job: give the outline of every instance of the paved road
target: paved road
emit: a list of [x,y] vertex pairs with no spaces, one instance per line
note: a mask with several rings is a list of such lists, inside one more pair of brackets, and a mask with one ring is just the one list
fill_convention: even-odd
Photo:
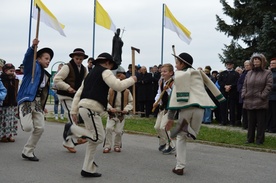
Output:
[[164,183],[183,182],[187,183],[194,182],[231,183],[235,182],[250,183],[259,182],[274,183],[276,179],[275,171],[276,167],[276,155],[272,153],[258,152],[231,148],[219,147],[194,143],[188,143],[188,163],[185,169],[186,173],[184,176],[175,175],[171,171],[175,164],[175,160],[174,155],[162,155],[157,149],[157,138],[148,136],[138,135],[124,134],[123,143],[123,149],[121,153],[112,152],[108,154],[103,154],[101,145],[97,149],[96,162],[99,166],[98,171],[103,174],[101,178],[83,178],[80,174],[85,151],[85,145],[77,146],[77,154],[69,154],[62,146],[62,139],[61,135],[63,128],[62,124],[47,122],[44,133],[38,145],[35,153],[40,158],[40,162],[33,162],[27,161],[21,158],[21,154],[22,148],[30,134],[23,132],[19,128],[15,143],[0,143],[0,183],[73,183],[77,182],[110,183]]

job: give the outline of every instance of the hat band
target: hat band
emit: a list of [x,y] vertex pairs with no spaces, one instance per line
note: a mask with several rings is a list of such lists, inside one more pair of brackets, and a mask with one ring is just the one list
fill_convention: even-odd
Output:
[[97,60],[109,60],[105,57],[97,57]]
[[84,52],[80,51],[76,51],[71,54],[86,54]]

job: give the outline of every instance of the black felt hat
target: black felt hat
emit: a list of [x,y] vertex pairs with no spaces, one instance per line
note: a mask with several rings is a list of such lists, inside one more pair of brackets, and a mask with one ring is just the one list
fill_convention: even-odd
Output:
[[172,54],[172,55],[181,61],[182,61],[189,66],[192,67],[193,61],[193,59],[191,55],[187,53],[182,53],[178,55],[179,56]]
[[46,48],[43,48],[38,51],[37,52],[37,59],[39,57],[44,53],[48,53],[50,55],[50,59],[51,61],[54,55],[54,53],[52,49],[50,48],[44,47]]
[[84,56],[84,59],[87,59],[88,57],[88,55],[86,55],[84,50],[81,48],[76,48],[76,50],[75,48],[73,52],[69,54],[69,55],[72,59],[74,55]]
[[107,60],[113,63],[113,68],[112,66],[111,70],[115,70],[119,67],[118,66],[115,61],[114,61],[112,56],[108,53],[104,52],[105,53],[102,53],[96,58],[97,59],[92,62],[95,66],[99,61],[106,60]]

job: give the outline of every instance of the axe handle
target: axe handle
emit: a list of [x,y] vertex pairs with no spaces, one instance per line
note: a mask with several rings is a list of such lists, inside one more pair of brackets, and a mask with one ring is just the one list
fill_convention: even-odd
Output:
[[[133,102],[133,114],[137,113],[136,112],[136,90],[135,83],[132,87]],[[132,49],[132,76],[135,76],[135,51],[136,50]]]

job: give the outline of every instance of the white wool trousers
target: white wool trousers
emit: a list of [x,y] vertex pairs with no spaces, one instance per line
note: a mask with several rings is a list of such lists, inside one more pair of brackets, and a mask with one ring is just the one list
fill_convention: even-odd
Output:
[[159,111],[154,127],[158,135],[159,139],[159,145],[163,145],[166,144],[166,149],[169,145],[170,146],[174,148],[175,146],[173,142],[170,138],[170,131],[167,131],[165,128],[168,121],[168,113],[164,110],[160,111]]
[[[72,99],[61,99],[60,102],[67,115],[68,122],[73,123],[71,117],[70,112],[72,104]],[[75,144],[73,142],[73,137],[68,137],[66,141],[64,139],[63,144],[64,146],[71,147],[71,148],[75,147]]]
[[125,119],[124,119],[121,121],[116,117],[110,119],[108,116],[106,127],[106,134],[105,139],[104,148],[111,148],[112,144],[113,136],[113,132],[115,133],[114,142],[114,148],[117,147],[121,147],[122,145],[122,138],[123,130],[125,122]]
[[23,149],[22,153],[27,156],[30,157],[34,157],[34,151],[39,140],[44,130],[45,121],[44,116],[39,97],[38,97],[32,102],[25,102],[19,105],[19,113],[22,130],[26,132],[31,132],[31,134],[28,140]]
[[[204,109],[195,107],[191,107],[189,108],[183,109],[179,111],[179,119],[186,119],[188,123],[191,128],[195,133],[196,135],[199,132],[202,121],[204,114]],[[181,132],[177,135],[176,140],[176,159],[177,161],[175,169],[181,169],[185,167],[186,163],[186,159],[187,141],[187,133],[185,132]]]
[[83,120],[85,125],[85,128],[78,126],[73,123],[71,127],[71,132],[77,137],[86,137],[87,141],[86,151],[82,170],[83,170],[90,173],[95,173],[97,168],[94,162],[94,158],[96,151],[97,146],[103,142],[104,138],[104,133],[105,135],[104,128],[102,122],[102,120],[98,113],[95,112],[90,109],[89,109],[81,107],[79,109],[79,113]]

